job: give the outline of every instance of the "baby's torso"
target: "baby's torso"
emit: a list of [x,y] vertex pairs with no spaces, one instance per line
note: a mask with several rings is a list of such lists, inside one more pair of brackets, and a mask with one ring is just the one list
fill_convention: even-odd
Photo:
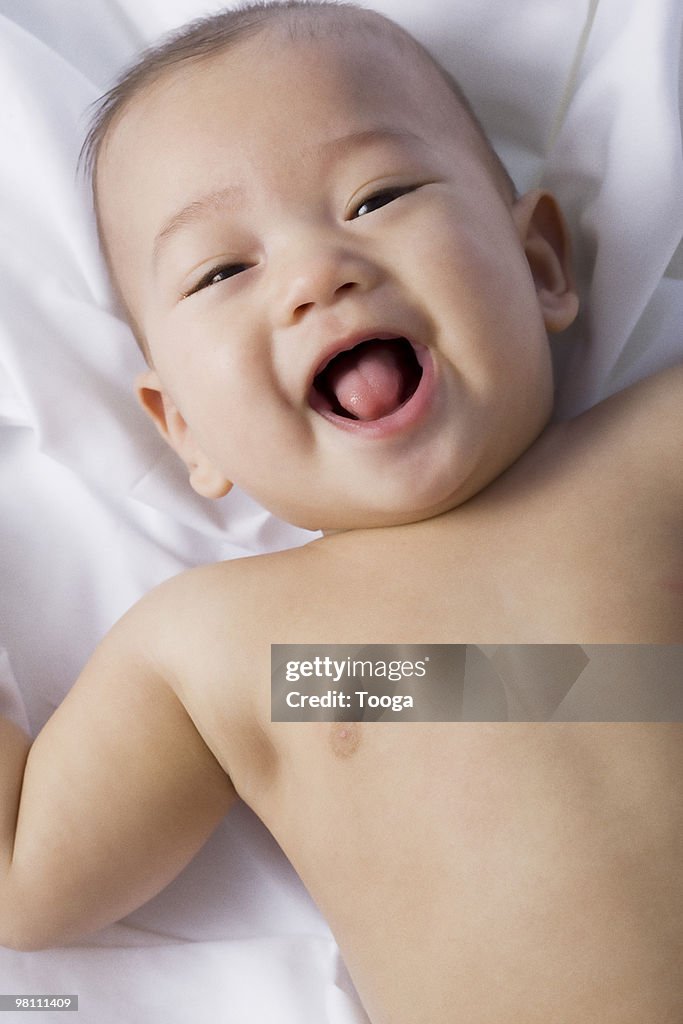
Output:
[[[413,526],[334,536],[295,552],[264,558],[216,570],[211,615],[202,617],[202,655],[184,699],[200,730],[242,796],[272,830],[325,914],[337,937],[373,1024],[545,1024],[552,1019],[567,1024],[677,1024],[683,1017],[683,815],[679,784],[683,768],[683,730],[679,724],[587,722],[270,722],[270,644],[331,644],[592,645],[596,662],[613,645],[612,669],[594,670],[587,693],[609,688],[607,707],[616,707],[625,651],[644,654],[633,687],[653,682],[646,654],[653,644],[683,644],[683,552],[679,509],[652,506],[652,492],[637,489],[605,454],[576,446],[547,448],[456,513]],[[581,719],[581,706],[566,717]]]
[[677,726],[554,724],[287,723],[269,729],[273,762],[263,778],[246,766],[244,794],[281,843],[333,929],[373,1024],[491,1024],[543,1024],[552,1019],[568,1024],[642,1024],[645,1020],[674,1024],[683,1012],[683,899],[681,865],[683,821],[679,795],[682,736]]
[[[553,722],[271,722],[270,642],[305,642],[446,642],[447,634],[417,615],[418,628],[410,632],[408,618],[379,635],[376,614],[369,606],[364,628],[356,619],[351,630],[341,610],[318,630],[300,607],[290,605],[293,632],[267,631],[270,600],[263,592],[262,640],[239,665],[238,701],[216,661],[205,696],[193,710],[202,731],[243,798],[272,831],[330,923],[373,1024],[544,1024],[555,1019],[565,1024],[642,1024],[647,1021],[675,1024],[683,1017],[683,810],[679,791],[683,768],[683,726],[676,724]],[[223,647],[219,656],[224,666],[235,658]]]

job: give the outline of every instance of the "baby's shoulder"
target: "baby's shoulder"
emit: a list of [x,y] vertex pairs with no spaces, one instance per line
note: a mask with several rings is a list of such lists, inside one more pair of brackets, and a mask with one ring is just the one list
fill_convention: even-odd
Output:
[[652,441],[664,450],[678,449],[683,438],[683,362],[641,380],[615,395],[604,404],[614,403],[616,412],[625,426],[631,425],[636,428],[645,443]]
[[166,631],[163,626],[181,622],[190,630],[215,629],[218,622],[237,621],[241,632],[251,616],[256,616],[262,622],[270,606],[276,606],[291,577],[291,562],[305,560],[304,547],[285,551],[262,554],[202,565],[186,570],[155,587],[138,603],[138,614],[156,624],[162,633]]
[[131,627],[143,639],[149,656],[166,666],[166,674],[185,676],[197,674],[198,666],[208,672],[214,660],[219,659],[222,672],[225,668],[227,651],[234,665],[237,656],[251,658],[256,646],[262,646],[264,637],[277,632],[279,623],[285,613],[291,613],[302,579],[306,574],[306,547],[280,552],[246,557],[192,568],[162,583],[147,594],[131,612]]
[[286,615],[295,613],[293,582],[297,577],[293,566],[286,568],[289,562],[301,558],[301,548],[288,552],[237,559],[190,569],[152,589],[127,615],[121,628],[128,638],[127,647],[137,653],[134,660],[144,662],[146,672],[163,680],[179,699],[206,743],[232,778],[234,766],[229,766],[224,753],[231,744],[242,750],[245,736],[252,742],[256,719],[256,705],[262,703],[270,675],[270,644],[277,641]]
[[609,474],[624,473],[631,483],[667,490],[673,494],[683,494],[683,460],[681,456],[683,445],[683,363],[653,375],[610,397],[566,425],[566,443],[571,447],[582,448],[604,462]]

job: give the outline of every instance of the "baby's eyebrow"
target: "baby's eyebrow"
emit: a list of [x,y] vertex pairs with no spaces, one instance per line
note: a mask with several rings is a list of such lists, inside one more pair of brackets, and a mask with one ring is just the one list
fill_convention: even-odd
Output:
[[382,142],[405,142],[425,144],[425,140],[415,133],[407,129],[401,129],[389,126],[378,126],[350,132],[342,136],[323,141],[316,148],[319,153],[328,156],[342,155],[351,149]]
[[167,220],[155,237],[152,253],[153,265],[157,264],[162,250],[174,233],[181,229],[205,217],[207,213],[212,213],[229,207],[237,208],[244,203],[244,190],[241,186],[231,185],[211,192],[199,197],[177,211]]

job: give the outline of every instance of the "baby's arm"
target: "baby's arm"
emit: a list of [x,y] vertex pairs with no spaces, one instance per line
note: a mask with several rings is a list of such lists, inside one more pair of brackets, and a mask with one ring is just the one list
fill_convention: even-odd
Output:
[[8,721],[0,718],[0,944],[26,950],[61,944],[121,918],[157,893],[178,874],[202,845],[236,797],[230,781],[202,739],[178,697],[146,652],[150,649],[148,632],[155,620],[154,601],[147,600],[143,612],[134,609],[114,629],[99,648],[62,705],[57,710],[32,745],[22,732]]

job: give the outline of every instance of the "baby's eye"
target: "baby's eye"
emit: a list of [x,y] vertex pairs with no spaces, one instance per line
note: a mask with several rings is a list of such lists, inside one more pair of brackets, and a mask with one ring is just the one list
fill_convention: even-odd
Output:
[[214,267],[210,270],[186,293],[185,297],[187,297],[237,275],[245,270],[249,269],[249,265],[242,263],[233,263]]
[[373,212],[399,198],[414,189],[414,186],[403,186],[383,189],[364,200],[356,209],[354,215],[356,218]]

